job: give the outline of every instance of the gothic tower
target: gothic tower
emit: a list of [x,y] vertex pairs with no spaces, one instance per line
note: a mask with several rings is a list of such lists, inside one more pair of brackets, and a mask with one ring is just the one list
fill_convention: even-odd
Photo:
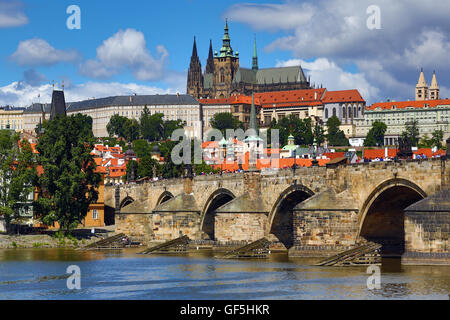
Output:
[[434,70],[431,85],[429,89],[429,99],[432,100],[438,100],[439,98],[439,88],[436,77],[435,72]]
[[423,69],[421,69],[421,71],[418,82],[416,86],[415,95],[415,99],[416,101],[423,100],[427,100],[428,98],[428,86],[425,80]]
[[209,51],[206,68],[206,73],[209,74],[213,74],[214,72],[214,59],[212,45],[212,40],[210,40],[210,44]]
[[231,46],[231,40],[229,34],[228,24],[226,20],[224,31],[223,42],[222,48],[220,50],[220,54],[215,54],[214,61],[214,82],[215,94],[214,94],[216,98],[227,98],[230,96],[231,86],[234,77],[239,67],[239,54],[237,51],[235,54]]
[[193,51],[192,53],[190,65],[188,72],[187,87],[187,94],[191,95],[196,98],[198,98],[201,96],[203,88],[203,82],[202,67],[197,53],[196,38],[194,37]]

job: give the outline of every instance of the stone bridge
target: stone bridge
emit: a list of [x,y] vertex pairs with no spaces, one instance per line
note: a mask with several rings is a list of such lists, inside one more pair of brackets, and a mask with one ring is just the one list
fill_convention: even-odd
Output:
[[265,237],[294,256],[326,256],[355,246],[367,240],[383,243],[383,254],[406,257],[411,261],[420,256],[422,261],[436,257],[449,259],[449,243],[448,239],[450,218],[447,208],[409,215],[407,208],[421,200],[443,192],[447,195],[450,178],[450,160],[442,159],[404,160],[397,162],[376,162],[347,165],[302,168],[260,172],[249,172],[219,175],[211,175],[106,187],[105,192],[105,204],[109,210],[115,210],[116,230],[144,242],[168,240],[187,234],[192,240],[212,240],[220,242],[241,241],[252,241]]

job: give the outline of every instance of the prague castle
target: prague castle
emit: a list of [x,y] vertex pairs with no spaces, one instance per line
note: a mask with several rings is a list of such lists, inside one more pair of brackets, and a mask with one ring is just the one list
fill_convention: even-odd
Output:
[[239,55],[238,51],[233,51],[229,34],[228,22],[226,22],[224,32],[222,47],[219,52],[213,52],[212,46],[212,42],[210,41],[209,53],[206,65],[206,69],[203,74],[202,66],[197,53],[197,45],[195,37],[187,80],[187,94],[191,95],[196,98],[208,98],[217,99],[228,98],[233,95],[240,94],[249,95],[254,92],[282,91],[304,89],[310,89],[310,83],[306,78],[301,66],[259,69],[258,64],[258,60],[255,40],[251,69],[240,67],[239,62]]

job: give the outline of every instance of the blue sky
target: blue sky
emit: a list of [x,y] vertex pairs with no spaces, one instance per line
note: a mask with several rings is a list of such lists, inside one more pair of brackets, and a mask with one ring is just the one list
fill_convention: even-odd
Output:
[[[324,0],[312,1],[281,0],[249,1],[174,0],[170,1],[36,0],[0,0],[0,36],[2,40],[0,51],[0,105],[9,104],[24,106],[37,101],[37,94],[41,95],[41,103],[50,99],[52,79],[59,83],[65,81],[67,99],[71,101],[117,94],[140,94],[185,92],[186,75],[195,34],[202,64],[205,68],[210,38],[216,51],[220,49],[225,17],[228,17],[233,50],[239,51],[242,66],[247,67],[251,65],[253,38],[256,33],[260,68],[301,64],[313,82],[333,90],[358,88],[369,103],[389,98],[402,100],[412,98],[420,67],[425,69],[427,81],[431,82],[432,71],[436,70],[442,94],[450,97],[450,84],[448,55],[450,23],[446,13],[450,12],[450,3],[445,0],[421,1],[417,0],[377,1],[380,8],[381,30],[370,30],[366,28],[367,8],[373,1]],[[69,30],[66,26],[67,6],[77,4],[81,10],[81,30]]]

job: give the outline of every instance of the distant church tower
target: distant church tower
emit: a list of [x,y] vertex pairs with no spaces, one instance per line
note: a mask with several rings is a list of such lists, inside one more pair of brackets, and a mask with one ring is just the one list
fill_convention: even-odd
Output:
[[415,99],[417,101],[423,100],[427,100],[428,98],[428,86],[425,80],[424,74],[422,69],[420,74],[418,82],[416,86]]
[[231,46],[231,40],[229,34],[228,21],[227,23],[227,19],[224,30],[223,42],[222,47],[219,54],[215,54],[214,61],[214,86],[215,90],[214,94],[216,98],[226,98],[230,96],[231,86],[232,82],[237,71],[239,67],[239,54],[237,50],[235,54]]
[[203,87],[203,82],[202,67],[197,52],[196,39],[194,36],[194,41],[193,48],[190,65],[188,72],[187,87],[187,94],[191,95],[195,97],[199,97],[201,95]]
[[209,51],[206,68],[206,74],[213,74],[214,72],[214,60],[212,44],[212,40],[210,40],[210,44]]
[[438,100],[439,98],[439,88],[436,77],[435,72],[434,70],[431,85],[429,89],[429,99],[432,100]]
[[254,46],[254,52],[252,60],[252,70],[257,71],[259,69],[258,64],[257,48],[256,45],[256,37],[255,35]]

